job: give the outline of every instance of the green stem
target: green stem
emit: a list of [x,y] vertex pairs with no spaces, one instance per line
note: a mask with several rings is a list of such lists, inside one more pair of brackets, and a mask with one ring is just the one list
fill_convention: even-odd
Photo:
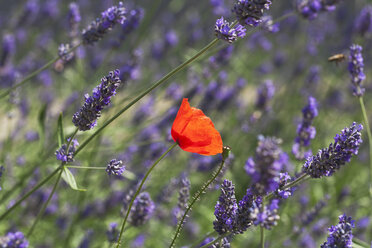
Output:
[[353,237],[352,240],[352,242],[362,247],[369,248],[370,248],[370,245],[364,241],[359,239],[355,237]]
[[133,196],[127,210],[126,215],[123,222],[118,240],[116,247],[117,248],[119,248],[121,244],[122,235],[132,206],[134,201],[140,192],[146,180],[152,171],[155,167],[171,150],[179,144],[175,143],[170,147],[169,146],[168,150],[163,153],[154,163],[147,172],[141,182],[136,192]]
[[72,168],[81,169],[85,169],[100,170],[104,170],[107,168],[105,167],[98,167],[82,166],[67,166],[65,167]]
[[56,190],[58,185],[63,171],[62,167],[60,167],[60,172],[58,175],[57,179],[49,196],[47,200],[38,214],[32,226],[28,232],[26,236],[29,237],[30,237],[37,224],[43,215],[46,209]]
[[175,68],[151,86],[138,96],[111,118],[108,120],[99,128],[88,138],[83,142],[75,152],[75,156],[97,135],[112,122],[136,103],[141,99],[159,86],[165,82],[170,78],[176,74],[181,71],[194,61],[204,53],[218,43],[219,39],[216,38],[206,46],[189,59]]
[[262,226],[260,226],[260,240],[261,248],[265,248],[265,240],[264,227]]
[[[17,83],[1,94],[0,95],[0,99],[6,96],[12,92],[15,89],[23,85],[31,79],[36,76],[41,72],[43,71],[60,59],[60,57],[59,56],[54,58],[48,62],[40,68],[27,75],[21,82]],[[73,51],[81,45],[81,43],[78,44],[70,49],[67,53],[69,53]]]
[[51,179],[61,168],[61,166],[60,166],[52,172],[49,176],[44,179],[37,185],[20,199],[15,203],[10,208],[6,210],[6,212],[1,215],[0,218],[0,222],[19,205],[32,194],[37,190]]
[[205,191],[210,184],[214,181],[221,171],[224,165],[226,157],[228,156],[223,156],[222,162],[221,163],[219,167],[214,172],[212,175],[212,176],[199,190],[195,195],[190,203],[187,208],[179,222],[177,226],[176,232],[169,247],[171,248],[174,247],[176,240],[180,234],[180,232],[184,224],[186,216],[187,216],[189,211],[191,211],[191,209],[195,203],[200,197],[203,192],[205,192]]
[[360,104],[364,120],[368,137],[369,143],[369,159],[370,163],[369,174],[369,194],[372,199],[372,136],[370,127],[367,114],[362,96],[359,97],[359,100]]

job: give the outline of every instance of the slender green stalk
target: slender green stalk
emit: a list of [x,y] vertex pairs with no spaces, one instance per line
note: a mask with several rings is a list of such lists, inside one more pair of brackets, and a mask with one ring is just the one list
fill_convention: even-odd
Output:
[[5,213],[3,213],[0,217],[0,222],[19,205],[32,194],[46,183],[63,167],[60,166],[56,169],[49,175],[38,184],[31,190],[27,193],[13,205],[8,209],[7,209]]
[[219,39],[216,38],[206,46],[189,59],[184,62],[175,68],[143,92],[123,108],[116,114],[111,118],[108,120],[89,137],[83,142],[75,152],[75,156],[97,135],[112,122],[136,103],[152,91],[165,82],[170,78],[176,74],[181,71],[203,54],[218,43]]
[[202,186],[194,196],[183,215],[179,222],[177,226],[177,228],[171,243],[169,247],[171,248],[174,247],[176,241],[180,234],[182,228],[184,224],[186,217],[191,209],[195,203],[205,191],[208,187],[216,178],[222,170],[223,166],[224,166],[225,160],[228,156],[228,154],[230,150],[230,148],[224,148],[224,150],[221,163],[219,167],[212,173],[212,177]]
[[49,196],[47,200],[38,214],[32,226],[28,232],[26,236],[29,237],[30,237],[37,224],[43,215],[47,207],[55,192],[60,181],[63,170],[61,166],[60,169],[60,171],[58,175],[57,179]]
[[[15,89],[23,85],[31,79],[36,76],[41,72],[43,71],[56,62],[56,61],[61,58],[59,56],[54,58],[48,62],[40,68],[27,75],[23,80],[18,83],[17,83],[1,94],[0,95],[0,99],[6,96]],[[81,45],[81,43],[78,44],[70,49],[67,53],[69,53],[73,51]]]
[[352,240],[352,242],[362,247],[369,248],[370,248],[370,245],[364,241],[359,239],[355,237],[353,237]]
[[372,196],[372,136],[370,127],[367,114],[362,96],[358,98],[360,99],[359,100],[365,124],[369,142],[369,159],[370,163],[369,174],[369,193],[371,198]]
[[264,227],[262,226],[260,226],[260,246],[261,248],[265,248],[265,238]]
[[107,168],[105,167],[101,167],[103,166],[99,167],[98,167],[82,166],[65,166],[69,168],[84,169],[99,170],[104,170]]
[[142,180],[129,205],[122,225],[116,248],[119,248],[121,245],[121,241],[123,232],[132,206],[134,201],[140,192],[146,180],[152,171],[159,162],[175,147],[177,146],[177,143],[174,143],[171,147],[167,148],[169,149],[163,153],[154,163],[147,172]]
[[[283,187],[281,189],[283,190],[288,188],[293,187],[301,183],[309,178],[310,178],[307,174],[303,173],[305,174],[300,175],[297,179],[287,184]],[[268,200],[272,198],[274,195],[274,193],[272,192],[270,193],[264,197],[264,200]]]

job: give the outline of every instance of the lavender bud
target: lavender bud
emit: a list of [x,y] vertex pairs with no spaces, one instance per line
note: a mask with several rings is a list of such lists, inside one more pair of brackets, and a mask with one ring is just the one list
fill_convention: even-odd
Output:
[[189,179],[185,176],[183,176],[180,183],[181,183],[181,187],[179,191],[178,203],[178,207],[180,211],[179,213],[183,215],[183,214],[186,210],[188,206],[188,202],[190,197],[190,186],[191,184]]
[[107,231],[106,232],[107,240],[111,243],[117,242],[119,234],[119,230],[117,228],[117,223],[115,222],[111,223],[110,223]]
[[243,25],[247,25],[256,27],[260,23],[263,21],[261,19],[262,17],[265,9],[269,9],[269,8],[272,3],[270,0],[237,0],[234,5],[234,7],[232,10],[240,24]]
[[116,94],[116,90],[121,83],[119,76],[120,73],[118,69],[114,71],[110,71],[108,76],[103,77],[101,80],[101,84],[96,87],[93,91],[92,96],[89,96],[87,93],[85,96],[85,102],[78,112],[74,114],[72,121],[76,127],[78,127],[80,131],[85,131],[93,128],[96,124],[97,119],[101,116],[101,110],[106,106],[110,104],[111,98],[113,96]]
[[130,212],[129,220],[132,225],[135,226],[139,226],[144,224],[151,218],[153,214],[155,209],[155,205],[153,201],[151,199],[149,193],[145,192],[141,193],[141,195],[140,193],[134,201],[132,208]]
[[2,47],[2,52],[0,58],[0,67],[4,66],[12,55],[15,53],[16,47],[15,49],[16,42],[14,36],[11,34],[6,34],[3,36]]
[[372,6],[370,5],[368,5],[364,7],[357,18],[355,22],[355,28],[358,33],[362,36],[363,36],[367,33],[371,33],[372,31]]
[[[63,144],[55,153],[57,160],[59,160],[63,162],[73,162],[74,160],[74,154],[76,150],[76,148],[79,144],[77,140],[75,139],[74,138],[71,142],[68,152],[66,151],[67,149],[67,144]],[[70,141],[70,137],[69,139],[66,141]]]
[[358,97],[364,96],[363,95],[365,90],[362,86],[362,80],[363,82],[366,78],[366,77],[363,71],[364,70],[364,66],[362,54],[361,55],[362,48],[361,46],[354,44],[350,47],[350,52],[348,68],[349,72],[350,72],[351,80],[353,87],[353,94]]
[[321,246],[321,248],[331,248],[335,247],[352,248],[352,237],[353,239],[352,231],[352,227],[353,229],[355,227],[354,222],[356,221],[352,220],[352,218],[347,216],[344,214],[339,216],[339,222],[336,226],[332,226],[328,229],[329,231],[329,235],[326,242],[324,242]]
[[101,17],[92,22],[87,28],[82,31],[82,36],[83,44],[93,44],[103,38],[106,33],[112,29],[115,24],[123,24],[126,18],[125,16],[126,12],[122,2],[119,2],[118,6],[113,6],[101,13]]
[[215,35],[216,35],[218,39],[224,40],[231,44],[232,42],[236,41],[238,37],[241,38],[245,37],[246,33],[246,29],[241,25],[237,25],[236,27],[230,27],[230,25],[228,21],[224,20],[223,16],[219,19],[217,19],[215,26]]
[[121,160],[113,159],[107,164],[106,173],[107,171],[108,175],[115,175],[120,176],[124,173],[125,169],[125,166],[123,165]]
[[64,64],[70,61],[74,58],[74,53],[72,52],[70,52],[71,47],[70,44],[66,43],[68,44],[60,44],[58,48],[58,55]]
[[19,232],[9,232],[6,236],[2,237],[0,237],[0,247],[3,248],[27,248],[29,244],[29,243],[23,233],[18,231]]
[[315,156],[309,157],[303,166],[302,171],[307,174],[314,178],[320,178],[324,176],[330,176],[342,166],[346,164],[344,163],[350,162],[351,157],[358,154],[359,147],[362,142],[361,135],[361,131],[363,128],[363,126],[354,122],[349,128],[344,128],[341,132],[341,134],[337,134],[334,138],[335,142],[330,144],[328,148],[324,148],[317,153]]

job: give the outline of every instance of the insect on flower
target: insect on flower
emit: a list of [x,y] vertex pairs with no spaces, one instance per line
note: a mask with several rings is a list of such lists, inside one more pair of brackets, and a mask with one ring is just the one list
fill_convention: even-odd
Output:
[[346,58],[347,57],[343,54],[337,54],[330,56],[328,59],[329,62],[335,62],[337,64],[344,61]]
[[222,152],[223,148],[223,145],[221,137],[219,133],[215,128],[213,123],[210,118],[206,116],[201,110],[190,106],[187,98],[184,98],[181,105],[173,124],[171,131],[171,134],[174,141],[177,142],[181,149],[190,152],[197,153],[203,155],[214,155]]

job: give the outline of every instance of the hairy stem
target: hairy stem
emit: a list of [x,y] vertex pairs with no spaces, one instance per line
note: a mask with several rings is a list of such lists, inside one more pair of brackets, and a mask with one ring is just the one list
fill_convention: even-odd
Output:
[[159,162],[175,147],[177,146],[177,143],[174,143],[171,147],[167,148],[169,149],[163,153],[154,163],[147,172],[141,182],[137,190],[133,196],[127,210],[121,229],[116,248],[119,248],[121,244],[122,235],[132,206],[134,201],[139,194],[146,180],[152,171]]

